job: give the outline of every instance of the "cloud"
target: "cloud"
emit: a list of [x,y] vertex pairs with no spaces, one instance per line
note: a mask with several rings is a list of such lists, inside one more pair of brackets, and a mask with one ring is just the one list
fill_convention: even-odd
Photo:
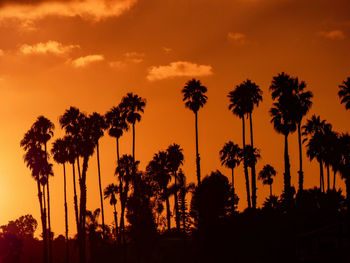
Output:
[[126,52],[126,54],[125,52],[120,60],[118,60],[109,62],[109,66],[113,68],[120,69],[124,68],[129,65],[132,64],[138,64],[143,62],[144,60],[145,55],[144,53],[132,52]]
[[319,33],[319,35],[325,38],[333,40],[340,40],[345,39],[345,35],[343,31],[339,30],[333,30],[331,31],[323,31]]
[[103,55],[95,54],[97,55],[90,55],[82,57],[80,57],[76,59],[71,62],[74,67],[79,68],[85,67],[92,63],[93,63],[105,60]]
[[54,16],[73,17],[78,16],[87,19],[97,21],[110,17],[115,17],[130,9],[138,0],[63,0],[59,1],[41,0],[34,0],[28,1],[18,0],[16,1],[6,1],[2,4],[0,4],[0,21],[6,19],[17,19],[28,22],[41,19],[47,16]]
[[173,51],[171,48],[166,47],[162,47],[162,49],[165,53],[169,53]]
[[178,61],[176,62],[172,62],[168,65],[164,66],[152,66],[149,70],[147,77],[149,81],[161,80],[163,79],[184,76],[188,77],[203,76],[213,75],[212,68],[210,65],[200,65],[193,63],[185,61]]
[[50,40],[49,42],[43,43],[41,42],[34,45],[31,45],[25,44],[20,47],[20,52],[26,55],[37,54],[48,54],[63,55],[69,52],[73,49],[75,48],[79,48],[79,45],[66,45],[66,46],[59,42]]
[[228,39],[237,43],[241,44],[245,44],[247,42],[247,38],[245,34],[237,32],[229,32],[227,36]]

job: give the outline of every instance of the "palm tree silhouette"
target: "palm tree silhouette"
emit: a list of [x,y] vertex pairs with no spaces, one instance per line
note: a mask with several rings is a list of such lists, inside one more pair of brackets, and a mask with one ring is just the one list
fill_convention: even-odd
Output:
[[21,147],[23,147],[26,152],[24,156],[24,161],[26,165],[32,172],[32,176],[37,183],[38,197],[39,201],[41,218],[42,226],[43,248],[43,262],[46,263],[48,262],[48,244],[47,237],[46,214],[46,210],[44,209],[43,202],[45,198],[41,189],[41,178],[45,175],[44,167],[48,165],[45,152],[37,145],[36,136],[35,132],[31,128],[25,135],[23,139],[22,139],[20,143]]
[[183,96],[184,94],[183,101],[185,101],[185,107],[189,108],[195,115],[195,124],[196,146],[196,160],[197,176],[197,180],[199,186],[201,181],[200,162],[200,157],[198,147],[198,112],[200,108],[204,106],[204,105],[207,101],[208,97],[204,94],[207,92],[207,87],[203,86],[200,80],[192,79],[187,82],[182,90]]
[[347,134],[343,134],[339,137],[341,148],[341,157],[342,155],[341,161],[339,167],[340,174],[343,180],[344,179],[345,180],[346,190],[346,195],[347,205],[348,211],[350,208],[350,135],[346,133]]
[[288,74],[282,73],[274,77],[271,84],[270,89],[272,93],[272,98],[278,101],[273,103],[273,106],[270,110],[270,114],[272,117],[271,121],[274,125],[274,129],[279,133],[283,134],[285,138],[284,155],[284,192],[286,196],[287,200],[291,200],[292,196],[291,182],[290,167],[290,163],[288,149],[288,135],[296,130],[296,121],[295,114],[296,96],[293,95],[293,80]]
[[[250,130],[251,146],[254,147],[253,138],[253,129],[252,114],[254,107],[255,106],[259,107],[259,104],[262,100],[262,92],[258,85],[250,80],[248,79],[241,84],[244,91],[243,93],[246,97],[243,101],[247,101],[247,110],[246,114],[249,116],[250,124]],[[251,199],[252,197],[252,206],[255,210],[256,206],[256,171],[255,166],[254,164],[251,168],[252,194]]]
[[111,137],[115,137],[116,139],[117,159],[117,164],[119,160],[119,138],[123,135],[124,131],[128,131],[129,127],[129,126],[126,120],[126,112],[123,112],[120,107],[113,107],[106,113],[105,117],[108,127],[108,132]]
[[[245,95],[245,90],[243,85],[242,84],[236,86],[235,90],[231,91],[228,96],[230,100],[229,109],[230,110],[232,110],[233,114],[237,116],[242,119],[242,130],[243,146],[243,150],[244,150],[246,146],[245,135],[245,115],[248,111],[249,102],[249,98]],[[251,208],[250,186],[248,172],[248,168],[246,160],[243,157],[244,170],[246,186],[247,200],[248,208]]]
[[175,211],[176,227],[179,231],[180,227],[180,220],[178,197],[178,187],[177,180],[178,176],[177,173],[179,169],[180,166],[183,165],[184,157],[182,152],[183,150],[179,145],[174,143],[168,147],[166,151],[167,153],[167,166],[169,171],[174,179],[174,207]]
[[110,198],[109,199],[110,201],[110,205],[113,206],[114,210],[115,231],[115,235],[117,239],[118,231],[118,225],[117,212],[116,208],[117,200],[116,196],[118,193],[118,186],[117,186],[113,184],[109,184],[104,190],[104,199]]
[[302,128],[303,130],[303,135],[309,137],[309,139],[306,138],[302,141],[304,142],[308,141],[307,146],[307,154],[310,160],[316,158],[319,163],[320,169],[320,188],[324,193],[324,178],[323,165],[324,143],[324,136],[321,134],[325,134],[327,131],[332,129],[332,126],[324,120],[321,120],[320,116],[313,115]]
[[53,144],[51,151],[54,160],[58,163],[63,165],[64,185],[64,201],[65,221],[65,227],[66,247],[66,262],[68,263],[69,261],[69,247],[68,240],[69,242],[68,235],[68,216],[66,190],[66,174],[65,163],[69,161],[69,156],[68,154],[66,140],[62,139],[57,139]]
[[347,110],[350,109],[350,77],[348,77],[346,81],[343,81],[343,82],[339,87],[338,95],[341,100],[341,104],[345,103],[345,107]]
[[125,244],[126,240],[125,237],[125,225],[124,221],[126,204],[127,202],[130,183],[135,175],[138,169],[139,161],[135,162],[132,156],[130,155],[123,155],[120,159],[117,167],[115,173],[118,176],[120,184],[119,185],[119,192],[121,204],[121,208],[120,227],[121,233],[122,231],[123,243]]
[[[39,144],[44,147],[44,148],[46,159],[48,159],[47,146],[47,142],[52,138],[54,134],[53,131],[55,127],[53,123],[50,120],[43,116],[39,116],[36,121],[33,125],[33,129],[37,135],[37,139]],[[48,238],[49,250],[49,262],[52,262],[53,258],[52,253],[52,245],[51,226],[51,220],[50,197],[49,176],[50,175],[48,175],[46,183],[47,191],[47,210],[48,226],[49,240]]]
[[172,229],[171,228],[171,219],[170,204],[169,200],[170,192],[168,186],[169,182],[171,181],[171,177],[170,172],[168,168],[168,159],[167,152],[163,151],[159,151],[159,152],[155,154],[153,158],[149,163],[146,168],[146,171],[149,176],[158,184],[162,194],[162,199],[165,200],[166,204],[167,226],[168,230]]
[[123,113],[124,112],[125,112],[128,123],[132,124],[133,132],[133,160],[135,160],[135,124],[141,120],[141,114],[139,114],[144,112],[144,108],[146,105],[146,100],[133,93],[127,93],[127,95],[126,96],[122,98],[121,104],[119,106]]
[[239,166],[240,163],[242,159],[242,149],[236,144],[235,144],[231,141],[229,141],[229,142],[225,144],[219,154],[220,154],[221,165],[223,165],[230,169],[231,169],[232,182],[232,186],[233,192],[232,190],[233,197],[235,197],[234,176],[234,168]]
[[276,176],[276,172],[274,168],[271,165],[267,164],[267,166],[266,164],[260,172],[259,171],[258,179],[262,180],[263,184],[265,185],[269,185],[270,187],[270,199],[273,195],[272,196],[272,191],[273,177]]
[[92,135],[94,142],[96,146],[97,159],[98,169],[99,189],[100,195],[101,210],[102,218],[102,227],[103,235],[105,230],[104,210],[103,201],[102,190],[101,181],[100,162],[99,143],[99,139],[104,135],[104,131],[107,127],[107,125],[104,117],[99,114],[95,112],[89,116],[90,119],[92,123],[90,124],[92,125],[91,130],[93,134]]
[[298,170],[299,178],[299,191],[303,191],[303,184],[304,178],[302,164],[302,150],[301,125],[303,117],[308,113],[312,105],[312,101],[310,100],[314,97],[313,96],[312,92],[308,91],[304,91],[306,87],[306,85],[304,81],[299,82],[298,78],[294,78],[293,81],[293,87],[295,91],[297,99],[296,100],[296,118],[298,135],[299,157],[299,172]]

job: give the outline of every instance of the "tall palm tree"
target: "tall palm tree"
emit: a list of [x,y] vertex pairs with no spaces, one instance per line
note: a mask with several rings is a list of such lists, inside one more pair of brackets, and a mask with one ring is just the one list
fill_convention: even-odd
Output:
[[[234,90],[230,92],[229,93],[228,97],[230,101],[229,108],[233,113],[235,115],[242,119],[242,132],[243,146],[243,150],[244,150],[246,146],[245,133],[245,115],[248,111],[249,103],[250,105],[249,97],[245,95],[245,90],[244,86],[241,84],[236,86],[235,90]],[[251,208],[250,184],[249,181],[248,168],[246,160],[243,158],[244,171],[245,177],[246,186],[247,200],[248,208]]]
[[176,226],[179,231],[180,227],[180,220],[178,197],[178,183],[177,185],[178,173],[177,175],[180,166],[183,165],[184,157],[183,153],[183,149],[179,145],[174,143],[168,147],[166,151],[167,153],[167,167],[171,174],[174,179],[174,206],[175,212]]
[[306,85],[304,81],[299,82],[298,78],[294,78],[293,81],[293,87],[295,91],[296,101],[296,118],[298,135],[299,157],[299,172],[298,170],[299,178],[299,191],[303,191],[303,187],[304,175],[302,165],[302,150],[301,125],[303,117],[308,113],[312,105],[312,101],[310,100],[314,97],[313,96],[312,92],[308,91],[305,91]]
[[320,116],[313,115],[306,123],[302,128],[303,130],[303,135],[309,137],[304,139],[303,143],[304,142],[308,141],[307,146],[307,154],[310,160],[316,158],[319,163],[320,169],[320,189],[324,192],[324,176],[323,167],[324,159],[323,161],[324,147],[324,135],[327,131],[332,129],[332,126],[324,120],[321,120]]
[[102,219],[102,229],[104,235],[105,228],[104,211],[101,180],[100,163],[99,143],[99,139],[104,135],[104,131],[107,127],[107,125],[104,117],[99,114],[95,112],[89,116],[90,120],[91,120],[91,124],[92,137],[96,146],[97,159],[98,171],[99,186],[100,198],[101,209]]
[[132,124],[133,134],[133,159],[135,162],[135,124],[141,120],[141,114],[139,113],[143,113],[146,105],[146,100],[136,94],[131,93],[127,93],[127,95],[123,97],[121,102],[119,106],[122,111],[126,113],[126,119],[130,125],[131,124]]
[[283,134],[285,138],[284,153],[284,191],[286,195],[287,200],[291,200],[292,198],[291,178],[290,171],[290,164],[288,148],[288,136],[296,130],[296,122],[295,113],[296,97],[293,93],[293,80],[288,74],[281,73],[274,77],[271,84],[270,89],[272,93],[272,97],[276,102],[273,103],[273,107],[270,109],[271,121],[273,124],[275,130],[279,133]]
[[117,239],[118,231],[118,226],[117,211],[116,207],[117,201],[116,194],[117,196],[119,187],[113,184],[109,184],[104,190],[104,199],[105,199],[109,198],[110,202],[110,205],[112,205],[114,209],[114,213],[115,229],[115,236]]
[[169,231],[171,228],[171,219],[170,204],[169,200],[170,192],[168,186],[169,182],[171,181],[171,177],[170,172],[168,168],[168,159],[167,152],[163,151],[159,151],[159,152],[155,154],[153,158],[149,163],[146,168],[147,175],[154,179],[152,180],[157,183],[162,192],[162,198],[166,203],[167,226]]
[[[36,134],[37,132],[37,139],[39,144],[44,148],[46,159],[48,159],[47,146],[47,142],[52,138],[54,134],[53,131],[55,127],[53,123],[50,120],[43,116],[39,116],[35,122],[32,127],[35,132]],[[51,221],[50,200],[50,196],[49,177],[48,175],[46,183],[47,191],[47,208],[48,226],[49,240],[48,238],[49,250],[49,262],[52,262],[53,258],[52,253],[52,238],[53,238],[51,230]]]
[[[251,146],[254,147],[253,136],[253,130],[252,113],[255,106],[258,107],[260,102],[262,102],[262,91],[256,83],[252,82],[252,81],[248,79],[241,84],[244,90],[244,93],[247,98],[243,100],[245,100],[248,102],[247,107],[247,112],[246,112],[249,117],[250,125],[250,130]],[[252,197],[252,206],[255,210],[256,206],[256,171],[255,166],[254,164],[251,168],[252,194],[251,199]]]
[[260,181],[261,179],[264,185],[269,185],[270,187],[270,199],[272,196],[272,191],[273,177],[277,174],[275,170],[271,165],[268,164],[263,167],[263,168],[259,173],[258,178]]
[[123,155],[120,159],[117,167],[115,173],[118,176],[120,184],[124,187],[120,188],[119,187],[119,192],[121,204],[121,211],[120,224],[119,224],[123,239],[123,240],[124,245],[126,240],[125,237],[125,220],[124,222],[126,204],[127,202],[130,185],[130,183],[135,175],[138,169],[139,161],[135,162],[132,156],[130,155]]
[[183,96],[183,101],[185,101],[185,107],[189,108],[195,115],[195,125],[196,147],[196,160],[197,180],[199,186],[201,181],[200,162],[200,157],[198,147],[198,112],[200,108],[204,106],[208,99],[206,95],[205,94],[207,91],[207,87],[203,86],[200,80],[192,79],[187,82],[182,90]]
[[25,135],[20,144],[26,152],[24,156],[24,161],[26,165],[32,172],[32,176],[37,183],[38,197],[39,201],[41,218],[42,226],[43,248],[43,262],[46,263],[48,262],[48,251],[46,217],[46,212],[43,206],[43,201],[45,198],[41,189],[41,179],[43,175],[43,167],[48,165],[45,152],[41,148],[37,146],[35,138],[36,134],[34,132],[31,128]]
[[124,131],[128,131],[129,127],[129,126],[126,120],[126,112],[125,112],[119,107],[112,107],[106,114],[105,116],[106,122],[108,126],[108,132],[111,137],[115,137],[116,139],[117,159],[117,164],[119,160],[119,138],[123,135]]
[[67,149],[66,141],[63,139],[57,139],[53,144],[51,151],[52,155],[53,153],[53,158],[57,163],[62,164],[63,168],[64,182],[64,201],[65,221],[65,227],[66,247],[66,262],[68,263],[69,261],[69,245],[68,240],[69,242],[68,233],[68,215],[66,191],[66,174],[65,163],[69,161],[69,157]]
[[229,142],[225,144],[219,154],[220,154],[221,165],[223,165],[230,169],[231,169],[233,197],[235,196],[234,177],[234,168],[239,166],[240,163],[242,159],[242,149],[236,144],[235,144],[231,141],[229,141]]
[[346,110],[350,109],[350,77],[348,77],[346,81],[343,81],[343,82],[339,87],[338,95],[341,100],[342,105],[344,102]]

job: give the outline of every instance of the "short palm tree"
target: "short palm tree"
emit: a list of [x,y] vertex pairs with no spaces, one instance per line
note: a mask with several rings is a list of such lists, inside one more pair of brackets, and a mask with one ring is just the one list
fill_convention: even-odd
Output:
[[133,133],[133,150],[132,154],[134,161],[135,159],[135,124],[141,120],[141,113],[143,113],[146,105],[146,101],[144,98],[140,97],[136,94],[131,93],[127,93],[127,95],[123,97],[121,102],[119,106],[122,111],[125,112],[127,122],[132,125]]
[[220,157],[221,165],[223,165],[228,168],[231,169],[231,174],[232,178],[231,182],[233,191],[232,190],[233,196],[235,196],[234,177],[234,168],[238,167],[242,159],[242,150],[236,143],[235,145],[232,141],[228,141],[223,147],[221,151],[220,149]]
[[194,183],[187,184],[186,181],[186,177],[181,168],[178,173],[179,183],[179,205],[180,215],[182,223],[182,228],[185,233],[189,230],[189,219],[188,206],[186,201],[186,197],[187,193],[192,191],[196,188]]
[[52,155],[53,153],[53,158],[57,163],[62,164],[63,168],[63,172],[64,178],[63,176],[64,182],[64,201],[65,221],[65,226],[66,246],[66,262],[69,262],[69,258],[68,229],[68,215],[66,191],[66,174],[65,163],[69,161],[69,156],[68,154],[66,141],[63,139],[57,139],[53,144],[51,151]]
[[346,81],[343,81],[343,82],[339,87],[338,95],[341,100],[341,103],[346,105],[345,106],[345,107],[348,111],[350,108],[350,77],[348,77]]
[[259,173],[258,178],[260,181],[261,179],[264,185],[269,185],[270,187],[270,199],[272,196],[272,191],[273,177],[276,176],[276,172],[274,168],[270,165],[268,164],[263,167],[263,168]]
[[183,150],[179,145],[174,143],[168,147],[166,151],[167,153],[167,166],[169,171],[174,179],[174,201],[175,217],[176,225],[177,229],[180,229],[180,217],[178,204],[178,188],[177,179],[178,175],[177,174],[180,166],[183,165],[184,157],[183,152],[182,154]]
[[110,205],[112,205],[114,209],[114,213],[115,229],[115,236],[117,239],[118,233],[118,222],[117,211],[116,207],[117,201],[116,194],[117,196],[119,187],[113,184],[109,184],[104,190],[104,199],[105,199],[109,198],[110,202]]
[[198,148],[198,113],[199,109],[203,107],[207,101],[208,97],[204,94],[207,92],[207,87],[203,86],[200,80],[192,79],[187,82],[182,90],[183,96],[183,101],[185,101],[185,107],[189,108],[195,115],[195,126],[196,148],[196,166],[197,182],[199,186],[201,181],[200,162],[200,157]]

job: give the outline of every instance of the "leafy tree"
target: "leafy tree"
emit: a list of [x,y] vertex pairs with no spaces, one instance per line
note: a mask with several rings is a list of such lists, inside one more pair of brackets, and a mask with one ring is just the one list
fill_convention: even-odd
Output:
[[203,86],[200,80],[192,79],[187,82],[182,90],[183,96],[183,101],[185,101],[185,107],[190,109],[195,115],[195,124],[196,146],[196,166],[197,180],[199,186],[201,182],[200,165],[200,157],[198,147],[198,113],[199,109],[203,107],[208,99],[206,95],[205,94],[207,91],[207,87]]
[[28,214],[23,216],[22,216],[17,219],[14,221],[9,221],[7,225],[2,225],[0,228],[1,229],[3,234],[10,234],[14,235],[23,240],[24,239],[34,239],[34,234],[37,228],[38,224],[36,220],[32,215]]

